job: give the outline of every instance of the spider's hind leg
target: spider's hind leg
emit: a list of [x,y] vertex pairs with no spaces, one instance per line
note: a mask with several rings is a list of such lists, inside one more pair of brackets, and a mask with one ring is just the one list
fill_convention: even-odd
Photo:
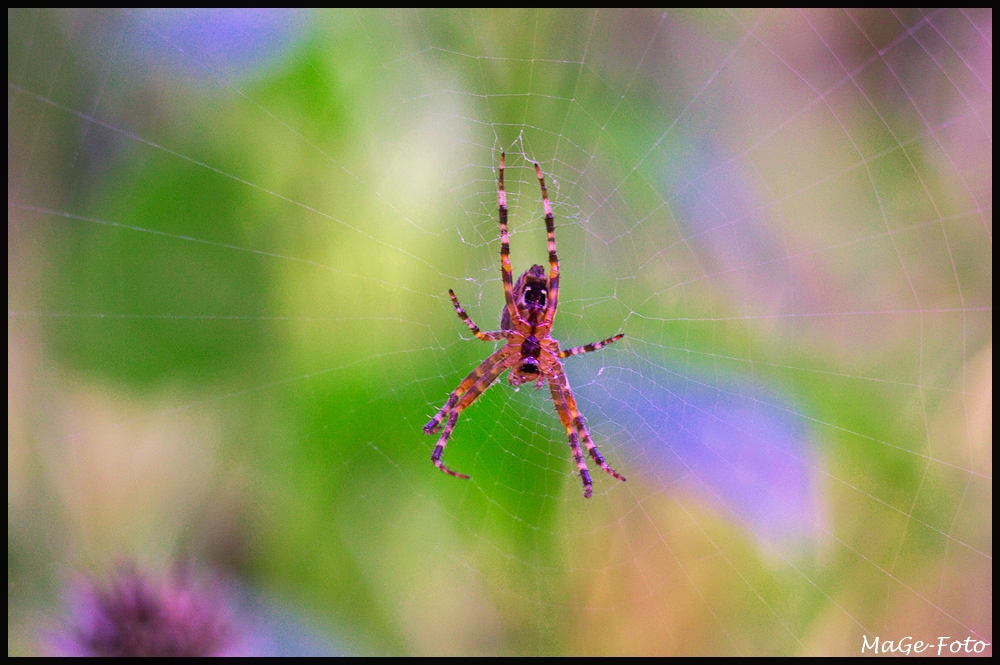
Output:
[[550,268],[548,278],[548,296],[544,318],[544,322],[551,326],[555,316],[558,305],[560,273],[559,260],[557,254],[557,249],[553,214],[540,164],[535,163],[536,174],[540,185],[545,215],[545,220]]

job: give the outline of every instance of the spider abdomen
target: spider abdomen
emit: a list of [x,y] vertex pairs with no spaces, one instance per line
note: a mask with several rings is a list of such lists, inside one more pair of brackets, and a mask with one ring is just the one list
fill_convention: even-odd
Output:
[[[539,322],[539,316],[543,314],[547,306],[548,288],[548,281],[543,267],[539,265],[534,265],[519,277],[513,288],[512,296],[516,307],[521,317],[526,321],[535,324]],[[511,321],[510,311],[505,307],[501,315],[501,330],[511,330],[515,327]]]

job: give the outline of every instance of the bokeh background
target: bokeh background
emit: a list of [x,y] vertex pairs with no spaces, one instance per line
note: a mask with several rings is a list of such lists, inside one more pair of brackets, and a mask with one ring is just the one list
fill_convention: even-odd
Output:
[[[531,654],[858,654],[864,639],[992,639],[992,11],[390,12],[8,10],[8,653],[39,653],[67,618],[67,589],[129,561],[154,577],[183,564],[219,581],[253,645],[268,653]],[[421,427],[491,347],[472,338],[450,308],[450,287],[482,327],[495,330],[502,305],[496,215],[496,163],[507,153],[514,270],[545,260],[543,211],[530,163],[537,160],[549,178],[564,278],[555,336],[570,346],[625,333],[613,347],[566,362],[568,373],[598,445],[628,483],[595,474],[594,498],[585,501],[547,392],[495,384],[460,420],[445,459],[473,479],[463,482],[435,471]]]

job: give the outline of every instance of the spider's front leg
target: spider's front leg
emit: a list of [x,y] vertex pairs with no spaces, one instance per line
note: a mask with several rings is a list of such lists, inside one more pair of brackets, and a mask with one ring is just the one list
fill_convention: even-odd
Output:
[[573,424],[573,420],[568,408],[565,395],[557,377],[547,379],[555,408],[559,418],[566,430],[572,455],[584,488],[584,498],[590,498],[592,494],[592,481],[584,458],[579,445],[578,436]]
[[557,362],[550,372],[549,384],[555,407],[570,439],[570,445],[584,484],[584,497],[589,499],[592,490],[589,473],[583,460],[577,439],[577,431],[591,457],[605,472],[624,482],[626,478],[609,466],[593,442],[570,388],[568,380],[560,364]]
[[[431,459],[435,466],[447,474],[464,479],[469,479],[468,475],[456,472],[446,466],[441,460],[444,449],[461,412],[470,405],[516,360],[516,356],[505,352],[506,347],[491,356],[478,367],[461,383],[460,387],[472,378],[476,377],[471,387],[459,398],[448,416],[448,420],[432,454]],[[441,417],[445,410],[444,409],[423,429],[428,435],[433,433],[432,425]],[[497,354],[503,354],[486,369],[485,368]],[[449,398],[450,403],[455,392]]]
[[439,432],[441,424],[458,402],[477,381],[498,363],[505,359],[509,352],[506,346],[492,354],[471,372],[452,392],[441,409],[423,428],[425,434],[429,435]]
[[431,459],[435,466],[444,472],[455,477],[463,479],[470,479],[469,475],[459,473],[447,467],[441,460],[445,446],[456,424],[459,414],[457,410],[451,412],[441,436],[432,454]]

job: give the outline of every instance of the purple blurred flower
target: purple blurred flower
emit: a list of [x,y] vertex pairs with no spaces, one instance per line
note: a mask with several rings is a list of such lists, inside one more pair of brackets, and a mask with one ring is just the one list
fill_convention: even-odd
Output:
[[[577,365],[575,390],[585,413],[591,413],[592,430],[607,440],[633,441],[635,446],[629,454],[634,477],[646,472],[650,480],[674,492],[681,488],[720,508],[725,517],[747,529],[771,548],[787,555],[809,545],[813,538],[825,529],[823,499],[817,474],[818,464],[808,427],[809,418],[779,387],[759,385],[739,372],[726,373],[718,362],[714,374],[702,374],[688,364],[677,365],[636,355],[627,367],[603,367],[600,378],[587,381],[584,364]],[[614,431],[615,423],[625,431]]]
[[196,586],[184,577],[176,575],[162,583],[154,583],[131,567],[122,567],[103,588],[90,583],[81,586],[67,630],[55,640],[55,649],[64,655],[85,656],[201,656],[224,655],[233,653],[236,640],[230,616],[219,593]]

